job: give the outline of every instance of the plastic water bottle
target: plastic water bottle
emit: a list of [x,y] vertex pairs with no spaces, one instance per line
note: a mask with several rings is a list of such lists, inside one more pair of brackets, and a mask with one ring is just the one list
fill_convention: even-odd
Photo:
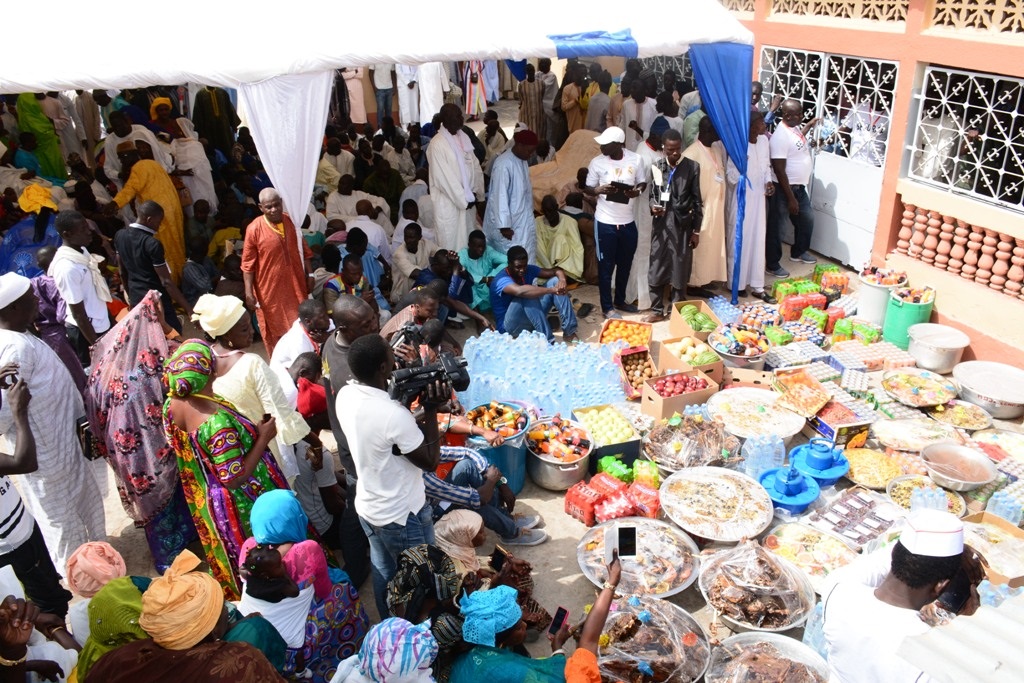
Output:
[[991,497],[985,511],[999,516],[1016,526],[1020,524],[1024,511],[1020,502],[1014,497],[1009,495],[1003,491],[996,491]]

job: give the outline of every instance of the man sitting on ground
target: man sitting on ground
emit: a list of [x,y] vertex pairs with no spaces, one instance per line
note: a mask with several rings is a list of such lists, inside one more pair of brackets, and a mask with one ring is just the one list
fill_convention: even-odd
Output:
[[402,202],[402,217],[396,225],[394,233],[391,240],[392,252],[398,249],[404,240],[404,229],[408,224],[413,223],[420,225],[422,232],[422,238],[428,241],[436,244],[436,237],[435,232],[432,227],[428,227],[421,219],[420,212],[420,206],[416,199],[407,199]]
[[410,222],[403,228],[404,240],[393,254],[393,278],[392,299],[397,300],[410,291],[412,284],[417,278],[422,270],[429,266],[430,256],[437,251],[437,246],[433,242],[423,238],[421,226],[416,223]]
[[542,215],[535,219],[537,242],[537,262],[543,268],[560,268],[572,279],[578,281],[582,279],[584,264],[584,249],[580,239],[579,230],[576,220],[559,211],[558,204],[553,195],[546,195],[541,202]]
[[460,263],[473,279],[472,289],[473,295],[471,307],[483,313],[491,310],[489,287],[491,281],[494,276],[508,265],[505,255],[488,245],[485,234],[480,230],[475,230],[469,234],[468,247],[464,247],[458,253]]
[[382,325],[391,318],[390,305],[387,300],[381,293],[378,287],[372,285],[364,275],[362,261],[360,257],[354,254],[348,254],[343,258],[341,273],[332,277],[323,286],[323,304],[328,309],[332,308],[334,303],[340,294],[347,294],[361,298],[369,304],[378,314]]
[[469,305],[472,301],[472,277],[463,270],[456,254],[440,248],[432,255],[428,268],[420,271],[415,281],[416,286],[426,285],[434,280],[440,279],[448,283],[448,295],[443,299],[439,318],[450,326],[458,329],[462,327],[461,322],[449,320],[449,316],[453,311],[476,321],[478,330],[494,329],[489,320],[480,313],[472,309]]
[[[528,256],[524,248],[516,246],[508,250],[509,265],[494,278],[490,285],[490,298],[496,321],[498,331],[517,336],[524,331],[535,330],[543,333],[551,344],[555,341],[547,315],[553,306],[557,308],[565,343],[576,342],[577,319],[569,297],[566,293],[566,274],[560,269],[544,269],[528,263]],[[533,284],[538,278],[546,281],[545,287]]]

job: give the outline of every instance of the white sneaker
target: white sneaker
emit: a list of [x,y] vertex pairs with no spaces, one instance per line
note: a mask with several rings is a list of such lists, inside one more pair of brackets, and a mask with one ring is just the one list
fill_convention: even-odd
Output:
[[548,535],[545,531],[537,529],[522,529],[522,527],[516,537],[510,538],[502,538],[502,543],[506,545],[535,546],[543,543],[549,539]]
[[541,521],[541,517],[538,515],[526,515],[516,514],[513,518],[518,529],[534,529]]

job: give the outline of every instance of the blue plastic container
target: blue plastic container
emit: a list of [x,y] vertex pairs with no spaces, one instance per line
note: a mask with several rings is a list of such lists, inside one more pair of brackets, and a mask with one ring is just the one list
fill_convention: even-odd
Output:
[[837,448],[833,442],[826,438],[811,438],[810,443],[796,447],[790,451],[789,458],[791,464],[802,474],[815,480],[819,486],[823,488],[834,484],[849,471],[850,465],[841,448]]
[[[526,415],[526,426],[519,432],[506,438],[502,446],[492,447],[479,437],[472,437],[467,440],[467,445],[476,449],[501,471],[513,493],[518,496],[525,485],[527,471],[526,466],[526,435],[529,430],[531,421],[529,411],[523,411]],[[521,405],[511,406],[521,410]],[[506,405],[511,404],[502,402]]]
[[803,513],[807,508],[820,494],[820,487],[813,478],[805,476],[791,465],[789,466],[769,469],[762,473],[759,479],[760,483],[767,491],[775,506],[795,515]]

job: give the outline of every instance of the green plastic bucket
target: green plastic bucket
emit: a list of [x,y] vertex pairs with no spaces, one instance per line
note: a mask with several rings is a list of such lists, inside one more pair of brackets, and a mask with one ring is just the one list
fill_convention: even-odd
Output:
[[883,328],[883,339],[906,351],[909,347],[909,328],[914,325],[930,321],[934,300],[924,303],[912,303],[903,301],[893,294],[888,301]]

